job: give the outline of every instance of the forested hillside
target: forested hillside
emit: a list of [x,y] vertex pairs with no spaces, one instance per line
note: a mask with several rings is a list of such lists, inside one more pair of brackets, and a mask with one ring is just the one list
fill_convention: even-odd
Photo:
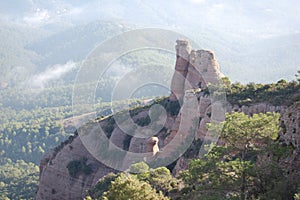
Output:
[[[27,101],[26,96],[13,95],[5,98],[8,102],[10,99],[12,103],[19,98],[24,98],[24,104],[19,104],[15,107],[4,104],[1,106],[0,145],[1,162],[0,163],[1,172],[0,192],[3,198],[6,196],[10,199],[33,199],[36,191],[39,172],[38,168],[40,160],[43,154],[54,148],[74,134],[76,124],[72,123],[72,107],[66,104],[69,100],[62,97],[61,106],[57,101],[61,94],[63,96],[64,93],[58,90],[51,95],[47,96],[42,95],[41,98],[32,98],[33,102]],[[103,116],[111,114],[110,106],[110,102],[103,102],[97,106],[95,116]],[[116,110],[119,106],[121,108],[129,103],[133,106],[144,104],[137,99],[128,100],[114,103]],[[52,96],[55,101],[50,101]],[[38,104],[44,102],[41,106]]]
[[[177,178],[172,177],[168,168],[162,167],[155,169],[151,169],[144,163],[137,163],[132,165],[129,171],[135,173],[128,173],[110,174],[99,180],[97,184],[89,190],[85,200],[97,199],[103,199],[112,200],[117,199],[124,200],[133,198],[141,200],[146,199],[203,199],[207,200],[232,199],[299,199],[300,191],[299,170],[296,165],[294,168],[285,162],[291,158],[296,147],[292,145],[280,142],[278,133],[280,132],[279,119],[280,115],[275,113],[255,114],[251,117],[241,113],[227,114],[226,120],[221,127],[213,127],[221,130],[221,139],[224,144],[215,146],[204,158],[189,158],[189,168],[181,172]],[[209,126],[215,126],[213,123]]]
[[[190,17],[184,12],[183,16],[173,14],[183,10],[178,2],[174,2],[175,7],[156,1],[154,5],[139,1],[118,1],[117,11],[111,12],[112,6],[103,1],[90,3],[81,0],[37,1],[26,0],[22,1],[4,1],[0,3],[0,116],[0,199],[34,199],[37,190],[40,158],[47,152],[56,147],[62,146],[76,131],[77,121],[73,119],[72,97],[77,74],[84,60],[95,47],[108,39],[132,29],[147,27],[162,27],[177,32],[182,32],[195,40],[201,48],[213,49],[220,57],[221,71],[239,82],[230,83],[229,79],[224,79],[228,102],[240,106],[264,102],[274,105],[289,106],[300,99],[299,80],[292,81],[291,75],[299,63],[299,32],[292,30],[280,32],[270,35],[255,30],[252,26],[245,27],[245,35],[241,27],[238,34],[236,27],[231,31],[227,29],[229,24],[219,26],[201,17]],[[249,183],[258,187],[245,187],[244,191],[265,199],[273,196],[261,197],[262,190],[273,191],[285,184],[282,173],[278,171],[278,185],[272,186],[266,184],[260,189],[257,184],[271,177],[258,178],[259,174],[252,174],[253,170],[261,169],[253,166],[254,161],[250,159],[238,160],[234,156],[228,159],[228,163],[222,163],[221,152],[232,150],[219,147],[208,156],[206,161],[193,160],[189,170],[178,179],[174,179],[166,168],[153,169],[140,175],[111,175],[99,182],[103,191],[99,191],[97,186],[89,191],[87,199],[96,199],[102,196],[107,199],[119,198],[116,193],[121,189],[128,189],[127,193],[132,193],[132,189],[138,193],[142,190],[150,198],[159,199],[178,198],[182,195],[188,197],[188,193],[202,194],[201,198],[211,193],[203,193],[195,184],[205,184],[205,177],[197,177],[193,172],[199,170],[205,171],[216,159],[221,169],[216,166],[206,173],[220,173],[220,180],[216,177],[212,181],[221,187],[229,174],[236,173],[240,175],[245,172]],[[117,111],[130,107],[136,112],[143,106],[158,96],[169,95],[169,88],[150,87],[140,88],[132,94],[132,99],[112,99],[112,92],[124,75],[143,65],[145,74],[158,70],[169,87],[173,71],[175,55],[163,50],[140,49],[117,58],[97,82],[89,82],[76,86],[82,88],[95,88],[94,105],[82,105],[83,110],[92,109],[91,116],[101,119]],[[243,176],[237,176],[229,194],[212,191],[216,195],[227,195],[233,198],[238,196],[237,189]],[[150,119],[146,117],[136,121],[140,126],[148,123]],[[252,80],[265,83],[276,80],[280,81],[271,84],[245,83]],[[265,149],[255,149],[255,158]],[[240,166],[245,164],[249,169],[239,172]],[[224,172],[224,166],[233,167],[231,172]],[[244,3],[254,11],[258,10],[250,3]],[[292,197],[297,188],[290,187],[290,193]],[[272,140],[271,144],[278,145],[277,140]],[[172,110],[178,111],[177,103]],[[133,187],[128,187],[127,183],[132,183]],[[284,77],[289,81],[278,80]],[[217,3],[214,8],[221,8]],[[208,24],[199,25],[203,21]],[[94,7],[101,7],[94,11]],[[203,14],[196,9],[196,13]],[[281,171],[281,167],[274,169]],[[124,143],[127,149],[129,144]],[[111,179],[116,181],[110,184]],[[197,8],[193,4],[191,8]],[[142,164],[142,168],[148,168]]]

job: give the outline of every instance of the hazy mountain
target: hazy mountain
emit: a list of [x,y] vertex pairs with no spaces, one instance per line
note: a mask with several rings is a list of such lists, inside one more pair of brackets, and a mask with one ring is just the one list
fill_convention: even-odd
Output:
[[[84,58],[94,46],[105,39],[128,29],[124,28],[125,23],[129,28],[156,27],[173,30],[183,34],[197,42],[201,48],[210,49],[215,51],[223,73],[235,81],[247,82],[251,81],[260,82],[271,82],[283,78],[291,80],[299,68],[300,62],[296,52],[300,50],[299,32],[300,22],[298,15],[300,9],[299,2],[295,0],[287,2],[282,0],[274,2],[270,0],[264,1],[224,1],[193,0],[163,1],[155,0],[150,2],[142,0],[88,1],[78,0],[74,1],[64,0],[40,1],[29,0],[0,2],[0,14],[3,24],[9,24],[9,29],[1,24],[1,28],[10,33],[1,37],[7,43],[23,40],[15,50],[0,54],[21,55],[25,68],[32,68],[42,71],[51,65],[64,64],[71,60],[77,62]],[[7,74],[20,65],[12,59],[11,63],[4,62],[1,66]],[[19,31],[25,27],[29,34]],[[21,54],[17,49],[22,49]],[[1,51],[6,51],[3,47]]]
[[108,38],[125,31],[129,28],[119,23],[94,21],[95,22],[88,23],[84,25],[79,25],[65,29],[63,31],[55,33],[41,40],[31,43],[25,47],[36,52],[44,58],[39,64],[40,66],[53,65],[59,63],[65,63],[71,60],[78,62],[85,58],[92,49],[101,42]]

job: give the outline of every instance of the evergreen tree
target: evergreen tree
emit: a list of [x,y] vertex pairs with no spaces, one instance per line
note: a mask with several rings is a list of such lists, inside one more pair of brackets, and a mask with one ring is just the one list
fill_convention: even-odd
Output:
[[[290,199],[295,193],[293,189],[288,188],[293,182],[287,181],[284,171],[278,164],[278,160],[292,148],[287,147],[283,147],[274,141],[278,137],[279,128],[278,124],[279,118],[279,114],[272,113],[262,114],[255,114],[251,117],[241,113],[227,114],[226,120],[221,126],[211,124],[211,130],[221,130],[222,134],[221,139],[225,145],[214,147],[212,151],[206,155],[204,159],[197,159],[190,162],[189,169],[180,175],[187,187],[182,190],[182,196],[186,199],[240,199],[242,200],[254,198],[265,199],[273,199],[279,197]],[[282,187],[285,183],[288,187]],[[284,191],[282,195],[279,191]],[[266,195],[272,193],[272,196]]]
[[166,200],[170,198],[168,198],[163,196],[162,192],[157,193],[155,189],[152,189],[151,185],[148,183],[143,181],[139,181],[136,177],[129,174],[120,174],[120,175],[116,180],[112,181],[108,191],[104,193],[103,198],[105,200],[117,200],[115,199],[122,200]]

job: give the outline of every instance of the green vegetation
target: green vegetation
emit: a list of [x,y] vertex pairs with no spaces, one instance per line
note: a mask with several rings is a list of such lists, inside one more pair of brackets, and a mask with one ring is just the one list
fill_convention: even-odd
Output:
[[107,123],[103,126],[102,127],[104,131],[105,132],[107,137],[110,138],[111,135],[114,129],[115,125],[115,121],[113,117],[114,116],[110,116],[107,120]]
[[[36,191],[38,179],[38,166],[42,155],[50,150],[54,148],[54,156],[62,148],[72,140],[76,135],[74,126],[64,124],[68,118],[72,117],[72,109],[71,105],[72,95],[72,86],[68,85],[62,87],[46,88],[43,90],[19,90],[15,88],[0,89],[0,155],[2,160],[0,164],[1,171],[0,192],[0,198],[21,199],[33,199]],[[290,105],[291,103],[300,99],[299,82],[287,82],[282,80],[274,84],[254,84],[242,85],[238,83],[231,84],[229,80],[225,84],[228,101],[233,104],[244,105],[250,105],[259,102],[268,102],[274,105]],[[162,97],[154,100],[152,104],[143,107],[143,103],[137,99],[126,101],[113,102],[116,110],[120,110],[129,103],[133,107],[129,109],[130,115],[133,117],[146,110],[152,105],[157,103],[163,106],[172,115],[177,115],[180,109],[180,105],[178,101],[171,101],[166,97]],[[116,125],[113,116],[106,117],[106,113],[111,115],[110,102],[102,102],[106,99],[110,100],[108,96],[96,95],[95,108],[99,120],[104,119],[108,120],[103,125],[103,129],[109,138]],[[75,176],[79,173],[90,173],[90,166],[85,164],[82,160],[78,160],[69,165],[71,175]],[[254,194],[259,194],[271,189],[283,187],[282,177],[287,176],[279,170],[276,172],[278,179],[274,180],[278,184],[270,185],[265,185],[263,189],[250,190]],[[163,195],[168,195],[173,198],[171,191],[167,190],[168,186],[159,187],[153,186],[154,182],[149,179],[141,179],[138,181],[145,181],[150,184],[152,188],[161,191]],[[100,83],[96,93],[103,94],[107,94],[111,87],[101,87],[110,84],[112,80],[104,80]],[[273,148],[272,154],[278,154],[278,157],[282,157],[286,151],[280,145],[272,143],[268,146]],[[198,144],[191,147],[185,155],[188,158],[194,158],[190,155],[197,153],[201,142],[197,141]],[[147,126],[150,122],[150,115],[144,118],[138,119],[134,123],[141,126]],[[124,141],[123,149],[128,150],[131,138],[129,134]],[[151,113],[151,118],[159,116],[161,113]],[[85,110],[91,105],[82,105],[82,109]],[[294,187],[289,187],[292,196],[294,191]],[[19,167],[21,175],[15,172]],[[12,170],[8,173],[4,173],[6,169]],[[267,174],[261,173],[260,177]],[[273,180],[269,175],[268,180]],[[266,179],[254,179],[260,181]],[[163,131],[168,133],[168,129]],[[89,87],[87,85],[80,87]],[[258,154],[259,150],[254,152]],[[249,163],[253,164],[254,160]]]
[[177,185],[176,180],[172,176],[170,172],[166,167],[162,167],[155,169],[151,169],[144,163],[137,163],[131,166],[130,170],[138,174],[132,174],[122,173],[118,175],[114,174],[109,174],[103,178],[99,180],[95,187],[91,188],[88,193],[86,200],[93,199],[106,199],[111,200],[118,199],[122,200],[133,199],[138,199],[142,200],[145,199],[158,200],[169,199],[168,197],[164,196],[169,194]]
[[165,97],[161,97],[163,98],[158,98],[152,103],[155,104],[159,104],[163,106],[166,110],[169,113],[174,116],[177,116],[180,110],[181,106],[179,101],[178,100],[174,101],[170,101],[169,98]]
[[84,173],[82,174],[88,175],[92,173],[92,168],[91,164],[87,164],[87,158],[84,157],[79,160],[74,160],[68,163],[67,168],[69,173],[72,177],[76,177],[79,173]]
[[148,114],[147,116],[143,118],[139,118],[136,120],[135,121],[136,124],[143,127],[144,126],[146,126],[150,124],[151,120]]
[[62,107],[28,110],[24,109],[16,110],[12,107],[4,107],[3,104],[0,108],[0,154],[1,160],[0,167],[1,179],[0,189],[1,199],[34,199],[36,194],[39,175],[39,170],[38,166],[41,156],[52,148],[59,145],[60,142],[65,140],[70,134],[63,126],[62,119],[70,116],[70,107]]
[[177,180],[173,178],[173,177],[170,172],[166,167],[160,167],[154,170],[150,170],[149,175],[145,180],[150,183],[151,186],[158,191],[161,191],[164,196],[169,195],[177,186]]
[[148,174],[148,173],[150,169],[149,167],[146,163],[142,162],[138,162],[140,163],[136,163],[131,165],[129,171],[131,172],[129,173],[138,174]]
[[123,149],[126,151],[130,150],[129,149],[131,140],[133,136],[126,134],[124,139],[123,142]]
[[203,159],[196,159],[191,161],[189,169],[180,175],[185,184],[185,189],[182,190],[185,199],[191,198],[210,199],[291,199],[296,192],[297,187],[300,183],[294,180],[295,174],[285,170],[284,166],[280,165],[280,160],[291,154],[292,148],[288,146],[283,146],[276,141],[277,135],[279,131],[278,121],[279,115],[274,113],[260,114],[256,114],[251,117],[247,116],[242,113],[234,113],[228,116],[222,127],[219,127],[212,124],[212,130],[222,129],[222,134],[221,139],[225,142],[225,146],[217,146]]
[[88,190],[88,197],[87,195],[86,200],[91,199],[100,199],[102,197],[103,193],[107,191],[109,188],[111,182],[115,180],[118,176],[118,175],[113,173],[109,173],[104,177],[99,180],[95,186]]
[[[31,169],[22,171],[22,176],[14,176],[17,174],[11,172],[14,181],[10,182],[12,178],[6,175],[1,177],[1,181],[0,188],[1,200],[4,195],[11,199],[34,199],[37,188],[38,178],[38,167],[42,155],[52,149],[54,149],[53,156],[76,136],[75,127],[71,124],[65,124],[66,120],[72,117],[71,94],[72,88],[67,86],[66,87],[47,89],[39,92],[18,91],[11,88],[0,91],[0,157],[4,160],[0,164],[0,168],[4,168],[17,170],[17,167],[22,167],[15,163],[21,162],[25,165],[32,167],[37,170],[33,173]],[[114,102],[115,107],[120,108],[129,103],[140,105],[139,100],[133,99],[134,100]],[[102,102],[101,105],[96,103],[96,112],[102,115],[102,111],[110,108],[110,103]],[[23,190],[27,190],[26,197],[24,197]],[[83,168],[85,172],[88,172],[88,168]],[[30,183],[25,183],[27,178]]]
[[108,191],[103,194],[103,199],[106,200],[116,200],[114,199],[123,200],[133,199],[140,200],[166,200],[170,198],[168,198],[163,196],[162,193],[156,193],[156,190],[152,189],[150,184],[146,182],[140,181],[134,176],[130,175],[120,174],[120,175],[116,180],[112,181]]
[[182,200],[187,199],[205,199],[209,200],[228,199],[238,199],[242,200],[251,199],[295,199],[299,198],[299,192],[300,182],[297,178],[296,172],[286,168],[283,161],[288,157],[292,155],[293,147],[281,144],[278,140],[278,134],[280,130],[279,123],[279,114],[274,113],[258,114],[251,116],[235,112],[227,115],[226,121],[221,124],[210,124],[209,128],[212,132],[217,130],[221,131],[221,145],[217,145],[203,158],[191,159],[188,170],[181,172],[180,176],[176,178],[172,177],[169,170],[163,166],[156,169],[151,169],[144,163],[137,163],[131,166],[129,171],[135,174],[129,174],[109,175],[98,182],[96,186],[89,191],[86,199],[158,199],[152,195],[165,195],[158,197],[161,199],[165,198]]
[[1,134],[0,139],[0,148],[1,156],[9,158],[14,161],[19,160],[23,160],[27,162],[31,162],[38,164],[42,155],[51,148],[53,148],[59,144],[59,142],[64,140],[71,134],[66,132],[61,121],[64,117],[64,111],[68,109],[68,108],[41,109],[29,111],[25,110],[18,112],[9,108],[0,108],[4,112],[1,112],[2,115],[0,127]]
[[[72,137],[76,127],[64,124],[65,120],[73,116],[72,109],[72,99],[73,85],[78,68],[70,72],[60,79],[51,80],[44,85],[31,85],[32,75],[42,73],[56,64],[64,64],[71,60],[75,62],[81,61],[97,43],[129,29],[126,25],[112,22],[102,22],[98,21],[78,26],[66,26],[53,28],[21,26],[1,21],[0,36],[5,39],[0,42],[0,64],[1,68],[0,83],[0,158],[6,160],[8,165],[13,165],[17,162],[23,162],[37,167],[43,154],[54,148],[54,155],[66,144],[65,140]],[[96,115],[104,117],[111,114],[111,93],[116,83],[116,77],[120,75],[113,72],[96,83],[89,83],[77,87],[97,87],[95,94],[95,105],[82,105],[82,111],[93,107]],[[169,53],[146,50],[141,52],[135,52],[121,57],[120,61],[130,67],[149,64],[163,64],[162,71],[170,78],[172,71],[166,69],[165,65],[173,63],[169,66],[173,66],[174,59],[170,57]],[[28,190],[28,196],[24,197],[20,186],[16,191],[9,183],[7,176],[2,176],[0,187],[0,199],[5,199],[6,195],[12,199],[34,199],[35,190]],[[24,176],[34,180],[35,188],[39,176],[28,171],[23,171],[22,176],[14,176],[15,183],[19,177],[22,184]],[[121,108],[131,102],[137,106],[142,104],[135,99],[114,103],[115,109]],[[136,97],[149,96],[155,92],[148,89],[137,93]],[[114,127],[111,122],[106,131],[109,138]],[[1,162],[0,167],[7,166],[5,162]],[[144,59],[146,55],[149,59]],[[23,188],[27,188],[26,183]]]
[[27,163],[22,160],[13,161],[7,158],[0,158],[0,199],[6,200],[9,199],[23,199],[25,200],[30,199],[34,199],[37,188],[39,172],[39,168],[33,163],[29,162]]
[[227,97],[227,102],[228,100],[231,104],[242,105],[248,105],[256,103],[264,102],[269,103],[276,106],[279,105],[290,105],[294,102],[300,100],[300,85],[296,81],[288,82],[284,81],[286,80],[281,80],[276,83],[268,84],[260,84],[250,83],[246,85],[243,85],[239,83],[228,84],[229,79],[225,78],[223,82],[225,83],[224,85]]
[[[0,49],[0,64],[1,68],[0,81],[0,199],[34,199],[38,180],[38,165],[43,154],[54,148],[54,155],[73,139],[76,135],[74,126],[64,124],[65,120],[72,117],[72,99],[73,85],[77,70],[72,71],[61,79],[50,81],[39,88],[31,88],[30,82],[32,75],[42,73],[53,65],[66,63],[70,60],[77,62],[81,61],[96,44],[104,40],[129,29],[126,25],[112,22],[102,22],[98,21],[78,26],[70,26],[66,24],[61,28],[57,26],[43,27],[15,26],[12,22],[6,23],[2,19],[0,30],[0,37],[5,39],[1,40]],[[226,83],[227,98],[230,103],[241,105],[249,105],[259,102],[268,102],[274,105],[290,105],[293,101],[300,100],[299,94],[300,70],[296,73],[297,80],[293,82],[280,81],[275,84],[253,84],[243,85],[236,83],[231,85],[229,79]],[[157,51],[148,49],[134,52],[121,57],[118,61],[133,69],[138,66],[146,66],[141,73],[151,74],[159,69],[165,80],[170,80],[174,62],[174,56],[162,50]],[[98,86],[95,92],[95,105],[82,105],[82,110],[93,108],[97,116],[104,117],[111,114],[111,93],[116,83],[117,77],[124,74],[113,72],[97,82],[77,86],[81,88]],[[289,191],[284,189],[285,185],[294,192],[294,187],[288,184],[290,179],[286,178],[286,183],[281,178],[287,176],[279,171],[275,170],[278,179],[262,171],[259,176],[265,177],[257,180],[271,180],[272,184],[263,183],[263,187],[256,191],[250,190],[254,194],[259,194],[274,190]],[[144,177],[137,175],[139,183],[144,182],[151,184],[151,187],[161,191],[165,195],[171,194],[170,184],[156,183],[170,177],[163,168],[159,173],[150,172],[154,178]],[[79,173],[90,173],[91,167],[82,159],[81,159],[70,162],[69,169],[71,174],[75,176]],[[162,98],[155,101],[164,106],[169,113],[176,116],[180,109],[179,101],[170,102],[167,98]],[[135,97],[150,97],[165,92],[157,88],[150,88],[135,92]],[[272,144],[272,154],[281,157],[286,154],[286,148],[282,147],[276,143]],[[102,127],[109,138],[116,125],[112,118]],[[137,107],[129,111],[134,116],[144,109],[139,101],[135,99],[131,104]],[[189,155],[197,153],[201,141],[197,141],[184,155],[188,158],[193,158]],[[150,119],[149,116],[136,120],[137,125],[144,126],[149,125]],[[127,135],[124,141],[123,146],[126,151],[129,147],[131,136]],[[113,105],[118,109],[129,102],[121,101]],[[135,178],[131,178],[131,182],[137,182]],[[299,188],[295,198],[299,198]],[[284,42],[288,38],[279,38]],[[275,61],[273,64],[278,66],[279,62]],[[271,47],[275,43],[270,40]],[[164,178],[158,176],[165,173]],[[273,198],[269,192],[269,199]],[[266,54],[259,52],[260,56]],[[160,112],[154,115],[159,116]],[[248,158],[243,162],[248,162]],[[276,191],[273,195],[277,195]]]

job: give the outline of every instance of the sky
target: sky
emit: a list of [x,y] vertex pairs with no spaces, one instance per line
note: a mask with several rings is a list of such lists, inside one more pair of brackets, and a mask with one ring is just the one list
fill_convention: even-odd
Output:
[[[300,34],[300,1],[296,0],[255,0],[251,1],[245,0],[163,0],[154,0],[150,1],[144,0],[116,0],[112,1],[106,0],[93,0],[89,1],[79,0],[51,0],[47,1],[37,0],[10,0],[12,1],[0,1],[0,13],[1,19],[30,27],[41,27],[53,24],[61,24],[61,26],[73,26],[79,24],[85,24],[97,20],[116,21],[120,23],[133,25],[139,28],[144,27],[155,27],[169,29],[177,31],[186,35],[199,43],[201,47],[216,51],[220,63],[223,67],[224,73],[229,75],[234,80],[242,81],[259,81],[263,82],[274,81],[283,78],[290,80],[294,78],[294,74],[300,67],[300,61],[298,57],[294,52],[285,57],[287,61],[277,62],[279,66],[268,66],[275,55],[277,60],[282,53],[288,48],[286,40],[293,44],[300,43],[299,39],[294,37],[295,34]],[[257,60],[260,60],[262,73],[256,77],[257,68]],[[233,68],[226,68],[226,65],[233,63],[236,59],[240,59]],[[239,80],[240,74],[250,74],[252,78],[246,79],[243,77]],[[263,74],[274,74],[275,68],[278,72],[273,79]],[[269,61],[265,55],[271,53]],[[249,57],[258,56],[250,61]],[[265,46],[259,46],[260,43]],[[257,55],[254,51],[258,51]]]
[[217,28],[221,28],[227,31],[231,29],[247,33],[258,31],[265,33],[288,32],[299,31],[300,21],[298,16],[300,11],[300,2],[296,0],[256,0],[252,1],[242,0],[238,1],[234,0],[228,0],[224,1],[218,0],[164,0],[166,1],[154,0],[150,1],[144,0],[116,0],[112,1],[104,0],[100,1],[66,0],[57,0],[43,1],[27,0],[21,1],[14,0],[10,1],[0,1],[0,13],[15,19],[20,18],[24,22],[33,25],[55,22],[59,20],[71,21],[86,21],[98,19],[120,20],[129,23],[138,24],[146,26],[168,26],[183,27],[192,25],[197,26],[201,25],[204,26],[208,25]]

